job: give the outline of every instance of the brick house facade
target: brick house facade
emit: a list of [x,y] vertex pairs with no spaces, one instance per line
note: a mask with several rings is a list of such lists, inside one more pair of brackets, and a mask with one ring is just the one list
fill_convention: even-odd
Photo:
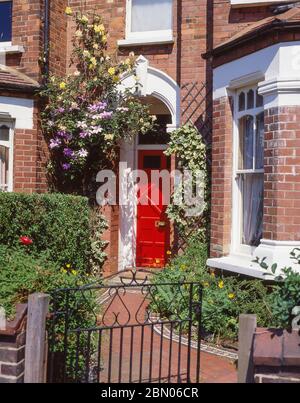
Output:
[[[117,51],[120,58],[126,57],[133,50],[138,57],[138,74],[143,84],[142,95],[145,100],[153,103],[153,114],[169,115],[168,132],[177,128],[183,121],[184,86],[204,82],[208,91],[213,86],[211,254],[209,266],[260,277],[261,271],[251,262],[255,256],[268,256],[269,261],[289,262],[288,254],[290,249],[300,245],[300,236],[298,228],[299,168],[299,88],[300,72],[285,65],[284,61],[297,56],[300,34],[298,8],[278,10],[279,14],[274,14],[274,6],[287,2],[251,0],[165,0],[161,14],[150,7],[159,7],[159,1],[149,2],[147,11],[156,13],[150,23],[157,24],[148,32],[142,27],[134,28],[134,16],[139,14],[143,2],[132,0],[59,0],[10,1],[0,0],[0,8],[2,3],[12,3],[12,32],[10,40],[0,43],[0,124],[10,133],[8,142],[3,145],[9,150],[7,178],[1,183],[9,190],[31,192],[47,191],[47,185],[44,166],[48,152],[38,123],[39,104],[34,92],[41,82],[38,60],[43,51],[48,58],[49,71],[58,75],[68,73],[71,48],[71,37],[74,27],[64,13],[65,7],[70,6],[74,11],[97,12],[102,15],[109,32],[108,45],[111,52]],[[105,208],[104,212],[109,224],[105,237],[109,242],[107,263],[105,269],[107,275],[128,267],[136,266],[135,236],[136,219],[117,206]],[[136,152],[149,148],[137,145],[135,149],[121,145],[121,159],[134,168]],[[256,210],[249,212],[243,188],[251,195]],[[254,165],[238,167],[239,163],[249,164],[249,157]],[[254,140],[250,148],[249,138]],[[264,164],[260,161],[264,152]],[[255,216],[261,218],[255,224]],[[262,115],[265,126],[262,130]],[[130,85],[129,79],[123,85]]]

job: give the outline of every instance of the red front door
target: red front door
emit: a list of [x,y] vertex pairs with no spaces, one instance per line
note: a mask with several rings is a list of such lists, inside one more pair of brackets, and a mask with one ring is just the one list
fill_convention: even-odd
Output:
[[[143,200],[143,204],[148,200],[148,204],[144,205],[138,202],[137,211],[137,236],[136,267],[152,267],[160,268],[165,266],[168,257],[167,252],[170,247],[170,226],[166,212],[167,205],[165,200],[163,200],[163,181],[161,180],[157,183],[151,181],[151,172],[154,171],[170,170],[169,163],[169,158],[164,155],[163,151],[139,151],[138,160],[138,167],[146,173],[148,177],[148,184],[139,183],[139,200]],[[152,197],[156,194],[159,197]]]

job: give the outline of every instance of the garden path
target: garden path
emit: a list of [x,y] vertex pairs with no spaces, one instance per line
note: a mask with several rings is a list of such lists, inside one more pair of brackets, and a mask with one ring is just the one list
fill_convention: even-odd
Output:
[[[151,326],[144,326],[144,332],[140,326],[133,329],[133,343],[131,343],[132,328],[114,329],[112,341],[110,341],[110,334],[108,330],[103,338],[102,359],[103,370],[101,372],[100,382],[109,382],[109,371],[111,375],[110,381],[115,383],[126,382],[140,382],[149,382],[149,375],[152,383],[157,382],[157,379],[162,379],[162,382],[178,382],[177,374],[180,372],[181,381],[186,383],[187,367],[187,347],[182,345],[180,350],[178,343],[164,338],[161,345],[162,337],[154,331],[153,338],[152,366],[151,363]],[[237,382],[237,372],[234,363],[228,359],[203,352],[201,354],[200,383],[233,383]],[[114,321],[114,314],[119,313],[118,320],[125,323],[128,318],[128,313],[125,308],[126,305],[131,315],[129,324],[136,324],[135,313],[143,301],[143,297],[140,292],[129,290],[122,298],[125,306],[120,302],[119,298],[107,301],[106,306],[108,310],[105,315],[107,324],[109,317]],[[196,375],[196,364],[197,350],[192,348],[191,359],[191,381],[195,383]],[[144,303],[143,309],[138,312],[141,316],[145,310],[147,303]],[[180,354],[180,371],[178,371],[178,358]],[[109,366],[109,353],[111,350],[111,362]],[[121,344],[121,331],[123,337],[123,341]],[[132,368],[130,380],[130,367]],[[142,332],[144,333],[142,343]],[[142,362],[142,369],[140,364]]]

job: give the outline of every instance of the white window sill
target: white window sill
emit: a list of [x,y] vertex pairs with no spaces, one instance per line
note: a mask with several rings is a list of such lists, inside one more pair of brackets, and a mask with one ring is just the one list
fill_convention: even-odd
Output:
[[215,268],[228,271],[234,273],[241,274],[253,277],[262,279],[266,279],[266,274],[265,276],[266,271],[262,269],[259,265],[253,262],[254,258],[253,256],[245,255],[229,255],[229,256],[218,258],[211,258],[207,260],[207,266],[212,267],[210,268]]
[[122,40],[118,40],[117,44],[121,47],[126,47],[144,45],[155,45],[166,44],[170,44],[174,43],[174,39],[171,34],[167,36],[155,37],[150,37],[130,38]]
[[15,45],[10,45],[5,43],[1,43],[0,41],[0,54],[4,54],[3,53],[7,54],[20,53],[24,53],[25,50],[23,46]]
[[296,0],[295,1],[291,0],[231,0],[231,6],[236,8],[239,7],[259,6],[263,6],[276,3],[289,3],[296,2]]

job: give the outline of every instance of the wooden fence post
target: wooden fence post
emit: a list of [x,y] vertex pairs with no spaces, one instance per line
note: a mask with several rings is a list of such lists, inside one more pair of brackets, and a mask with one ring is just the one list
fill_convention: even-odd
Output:
[[45,383],[45,357],[46,349],[45,351],[46,337],[46,318],[48,313],[50,296],[42,293],[36,293],[29,296],[28,305],[27,327],[26,332],[25,361],[25,370],[24,383]]
[[254,335],[256,330],[257,324],[257,320],[256,315],[248,315],[242,314],[239,318],[239,339],[238,362],[238,383],[254,383],[253,350]]

